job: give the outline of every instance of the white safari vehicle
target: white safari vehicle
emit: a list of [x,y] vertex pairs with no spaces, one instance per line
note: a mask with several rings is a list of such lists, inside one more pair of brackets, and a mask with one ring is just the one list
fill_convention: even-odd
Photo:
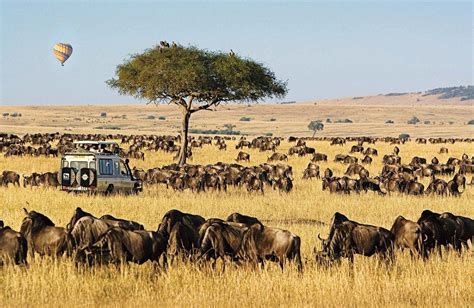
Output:
[[126,194],[133,193],[137,193],[142,190],[142,183],[133,177],[131,170],[128,164],[128,160],[122,160],[118,154],[119,145],[114,142],[92,141],[76,141],[74,150],[65,153],[61,161],[61,189],[65,191],[79,192],[84,191],[94,193],[96,192],[109,194],[116,193],[122,193]]

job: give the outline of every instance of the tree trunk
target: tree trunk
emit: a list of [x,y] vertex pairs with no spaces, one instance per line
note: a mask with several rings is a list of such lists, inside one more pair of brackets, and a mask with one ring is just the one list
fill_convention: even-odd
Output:
[[178,164],[181,166],[185,164],[186,164],[186,162],[188,151],[188,137],[189,123],[191,115],[191,113],[189,110],[185,110],[183,113],[182,125],[181,136],[181,147],[179,155]]

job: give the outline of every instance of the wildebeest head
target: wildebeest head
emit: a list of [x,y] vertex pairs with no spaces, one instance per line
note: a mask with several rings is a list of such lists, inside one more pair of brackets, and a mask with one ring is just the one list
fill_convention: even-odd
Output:
[[93,217],[93,215],[89,213],[84,211],[79,207],[77,207],[70,221],[67,225],[66,228],[68,231],[72,230],[79,219],[86,216],[90,216]]
[[0,228],[1,230],[4,226],[4,223],[1,219],[0,221]]
[[22,222],[21,226],[20,231],[23,235],[36,232],[46,226],[55,226],[55,224],[47,217],[39,212],[33,211],[28,212],[28,210],[24,208],[24,211],[26,215]]
[[331,220],[330,229],[329,234],[327,239],[323,239],[318,233],[318,239],[321,240],[322,244],[323,251],[327,251],[330,242],[334,235],[335,229],[338,225],[345,221],[349,221],[349,219],[344,215],[338,212],[336,212],[333,216]]

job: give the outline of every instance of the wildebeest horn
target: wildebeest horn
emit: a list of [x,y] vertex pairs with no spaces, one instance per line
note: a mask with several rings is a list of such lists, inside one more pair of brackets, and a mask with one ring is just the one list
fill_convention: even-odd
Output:
[[423,234],[423,242],[426,242],[428,239],[428,235],[427,234]]
[[318,239],[322,241],[324,241],[324,239],[320,237],[320,234],[318,232]]
[[23,209],[26,215],[27,214],[28,216],[29,213],[27,209],[25,208],[23,208]]

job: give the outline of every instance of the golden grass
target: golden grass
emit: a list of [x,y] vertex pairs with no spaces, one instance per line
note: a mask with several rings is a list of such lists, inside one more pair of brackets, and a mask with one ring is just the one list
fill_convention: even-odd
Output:
[[[77,205],[99,216],[106,213],[142,222],[147,229],[155,229],[162,216],[168,209],[175,208],[209,217],[224,217],[235,211],[258,217],[269,225],[289,229],[302,238],[302,255],[305,262],[302,277],[291,265],[282,273],[276,264],[269,264],[264,271],[228,266],[225,271],[198,270],[190,264],[175,264],[165,273],[154,273],[151,264],[123,266],[119,269],[105,267],[78,271],[70,260],[34,259],[28,269],[9,267],[0,269],[0,306],[39,305],[77,306],[82,305],[138,306],[175,305],[192,306],[356,306],[471,306],[474,301],[474,255],[472,250],[459,255],[446,252],[442,260],[435,257],[426,262],[411,259],[408,253],[397,253],[396,265],[388,269],[373,258],[356,257],[353,275],[349,270],[347,262],[326,271],[315,266],[312,255],[313,246],[320,247],[315,235],[327,236],[328,225],[305,223],[299,219],[310,219],[327,223],[335,211],[342,212],[354,220],[389,228],[397,215],[416,220],[423,209],[428,208],[438,212],[449,211],[459,215],[474,217],[474,188],[468,188],[460,198],[444,198],[431,196],[413,197],[398,195],[383,197],[373,194],[332,195],[322,191],[320,181],[303,181],[300,177],[310,158],[291,157],[288,163],[294,168],[295,188],[291,193],[285,195],[266,187],[265,194],[249,194],[243,190],[232,188],[227,192],[208,192],[195,194],[188,191],[176,193],[162,186],[146,187],[144,192],[138,196],[94,196],[69,194],[51,189],[0,188],[0,219],[17,230],[23,216],[22,207],[29,203],[28,208],[47,214],[57,225],[65,226]],[[473,146],[462,142],[447,146],[451,154],[436,154],[443,145],[421,145],[409,143],[400,146],[403,163],[415,155],[430,159],[435,155],[443,162],[450,156],[459,156],[466,152],[472,155]],[[48,158],[2,158],[0,160],[0,170],[9,169],[24,174],[34,171],[57,170],[60,159]],[[194,163],[232,162],[237,154],[234,142],[228,142],[228,151],[220,152],[213,146],[194,150]],[[318,151],[329,155],[329,162],[319,164],[323,171],[328,166],[341,175],[347,166],[331,162],[336,153],[348,153],[351,145],[330,147],[328,142],[310,142]],[[147,168],[170,163],[172,154],[146,152],[146,161],[132,160],[131,165]],[[372,175],[381,170],[381,157],[392,150],[392,145],[381,143],[375,145],[380,154],[368,168]],[[252,165],[266,161],[267,153],[249,150]],[[290,144],[284,142],[278,151],[286,152]]]

